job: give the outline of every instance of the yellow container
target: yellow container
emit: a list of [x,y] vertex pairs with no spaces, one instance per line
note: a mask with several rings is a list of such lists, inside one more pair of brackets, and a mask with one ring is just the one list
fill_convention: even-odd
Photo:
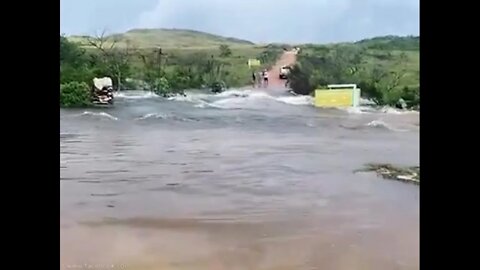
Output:
[[260,60],[256,59],[249,59],[248,61],[248,65],[249,67],[256,66],[260,66],[261,64]]
[[315,90],[315,101],[314,103],[316,107],[355,107],[359,105],[360,89],[356,88],[354,89],[319,89]]

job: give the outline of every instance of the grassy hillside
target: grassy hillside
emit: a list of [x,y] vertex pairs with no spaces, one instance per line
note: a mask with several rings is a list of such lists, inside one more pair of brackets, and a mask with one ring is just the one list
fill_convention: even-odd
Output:
[[[245,46],[250,46],[255,44],[250,41],[216,35],[198,31],[181,29],[134,29],[125,33],[115,34],[107,36],[108,43],[114,40],[117,42],[117,46],[124,47],[128,43],[136,47],[141,49],[161,47],[164,48],[200,48],[217,47],[222,44],[225,44],[232,47]],[[83,46],[88,47],[88,36],[73,36],[68,37],[69,41],[79,43]]]

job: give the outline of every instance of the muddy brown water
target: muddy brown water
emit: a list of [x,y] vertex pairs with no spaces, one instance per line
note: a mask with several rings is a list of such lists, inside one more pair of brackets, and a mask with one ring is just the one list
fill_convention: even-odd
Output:
[[419,269],[419,186],[381,179],[371,173],[353,173],[365,163],[377,162],[411,166],[419,165],[419,114],[412,112],[399,112],[395,110],[362,108],[353,110],[318,109],[311,106],[308,98],[273,95],[264,91],[235,90],[215,96],[195,93],[186,97],[167,100],[142,92],[129,92],[120,94],[113,109],[61,110],[60,158],[61,184],[61,269],[372,269]]

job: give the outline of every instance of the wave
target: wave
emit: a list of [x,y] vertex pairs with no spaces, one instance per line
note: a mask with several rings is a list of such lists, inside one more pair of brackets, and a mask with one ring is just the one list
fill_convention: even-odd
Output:
[[148,113],[140,117],[135,118],[135,120],[139,121],[153,119],[169,120],[184,121],[182,122],[191,121],[198,121],[198,119],[185,117],[182,117],[171,114],[152,113]]
[[191,94],[181,95],[180,94],[170,97],[168,97],[167,100],[174,101],[187,102],[194,103],[205,102],[205,99],[208,99],[209,95],[210,97],[211,95],[195,93],[189,93]]
[[[186,92],[186,95],[176,95],[165,99],[172,101],[194,103],[196,108],[204,108],[233,109],[255,108],[260,105],[265,106],[265,102],[275,102],[297,106],[313,106],[314,102],[314,98],[310,96],[296,95],[273,96],[266,92],[261,90],[243,89],[232,89],[216,94],[207,93],[193,90]],[[409,110],[402,110],[387,106],[381,107],[375,106],[371,100],[362,98],[359,107],[337,108],[337,109],[345,111],[350,114],[361,114],[378,113],[399,115],[404,114],[419,114],[419,111]],[[115,97],[121,99],[148,99],[161,97],[150,91],[134,90],[115,92]]]
[[381,129],[396,132],[405,132],[409,131],[405,129],[401,129],[393,127],[389,124],[381,120],[374,120],[362,125],[354,126],[350,126],[340,125],[340,127],[347,129],[353,130],[372,129],[370,128]]
[[86,111],[79,115],[80,116],[86,116],[100,118],[108,119],[116,121],[118,120],[118,118],[111,115],[107,113],[103,112],[94,112]]
[[273,97],[264,92],[253,92],[249,90],[246,90],[241,93],[232,93],[232,91],[223,95],[227,98],[218,99],[212,102],[209,102],[206,106],[215,108],[224,109],[254,109],[260,107],[264,107],[268,104],[265,103],[273,100]]
[[127,91],[115,92],[114,95],[115,98],[126,99],[141,99],[158,98],[159,96],[154,93],[150,91],[134,90],[131,90]]
[[[269,93],[261,90],[243,89],[231,89],[218,94],[206,93],[199,91],[192,90],[185,93],[187,95],[177,95],[166,98],[167,100],[172,101],[194,103],[196,108],[205,108],[232,109],[255,108],[259,106],[265,106],[267,102],[276,102],[289,105],[303,106],[307,105],[309,106],[313,105],[313,98],[309,96],[273,96]],[[148,91],[129,90],[115,93],[115,97],[121,99],[140,99],[159,98],[159,96],[152,92]]]
[[410,110],[402,110],[387,106],[382,107],[364,106],[357,106],[359,107],[354,107],[338,108],[338,109],[345,111],[350,114],[370,114],[374,113],[387,114],[399,115],[410,114],[416,114],[420,113],[418,111]]
[[371,111],[372,110],[362,107],[348,107],[346,108],[341,108],[339,109],[348,112],[346,113],[353,114],[361,114],[370,113]]
[[396,115],[405,114],[419,114],[419,112],[414,110],[403,110],[394,108],[387,106],[383,106],[379,111],[386,114],[398,114]]
[[140,120],[153,119],[151,118],[156,119],[166,119],[167,116],[163,114],[153,113],[148,113],[140,117],[134,119],[136,120]]
[[254,91],[250,90],[226,90],[226,91],[213,95],[216,97],[247,97]]
[[292,105],[313,105],[314,103],[314,98],[310,96],[284,96],[282,97],[278,97],[274,99],[277,100],[277,101]]
[[200,108],[234,109],[240,109],[264,107],[269,105],[268,103],[276,102],[289,105],[313,105],[313,98],[309,96],[273,96],[266,92],[257,90],[251,90],[228,90],[218,94],[207,94],[187,93],[187,96],[177,96],[169,98],[169,100],[180,101],[195,103],[195,107]]
[[364,125],[368,127],[369,127],[385,129],[396,132],[404,132],[408,130],[398,129],[393,127],[381,120],[374,120]]
[[374,106],[377,104],[372,100],[360,97],[360,105],[367,106]]

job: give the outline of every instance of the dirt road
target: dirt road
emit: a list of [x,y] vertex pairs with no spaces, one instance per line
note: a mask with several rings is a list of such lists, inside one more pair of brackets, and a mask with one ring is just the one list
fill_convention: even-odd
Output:
[[280,68],[285,65],[291,65],[295,64],[297,56],[297,52],[294,50],[290,50],[292,51],[287,51],[283,53],[283,54],[273,67],[269,70],[269,87],[267,88],[274,88],[276,89],[285,87],[285,83],[286,81],[279,78],[279,76]]

